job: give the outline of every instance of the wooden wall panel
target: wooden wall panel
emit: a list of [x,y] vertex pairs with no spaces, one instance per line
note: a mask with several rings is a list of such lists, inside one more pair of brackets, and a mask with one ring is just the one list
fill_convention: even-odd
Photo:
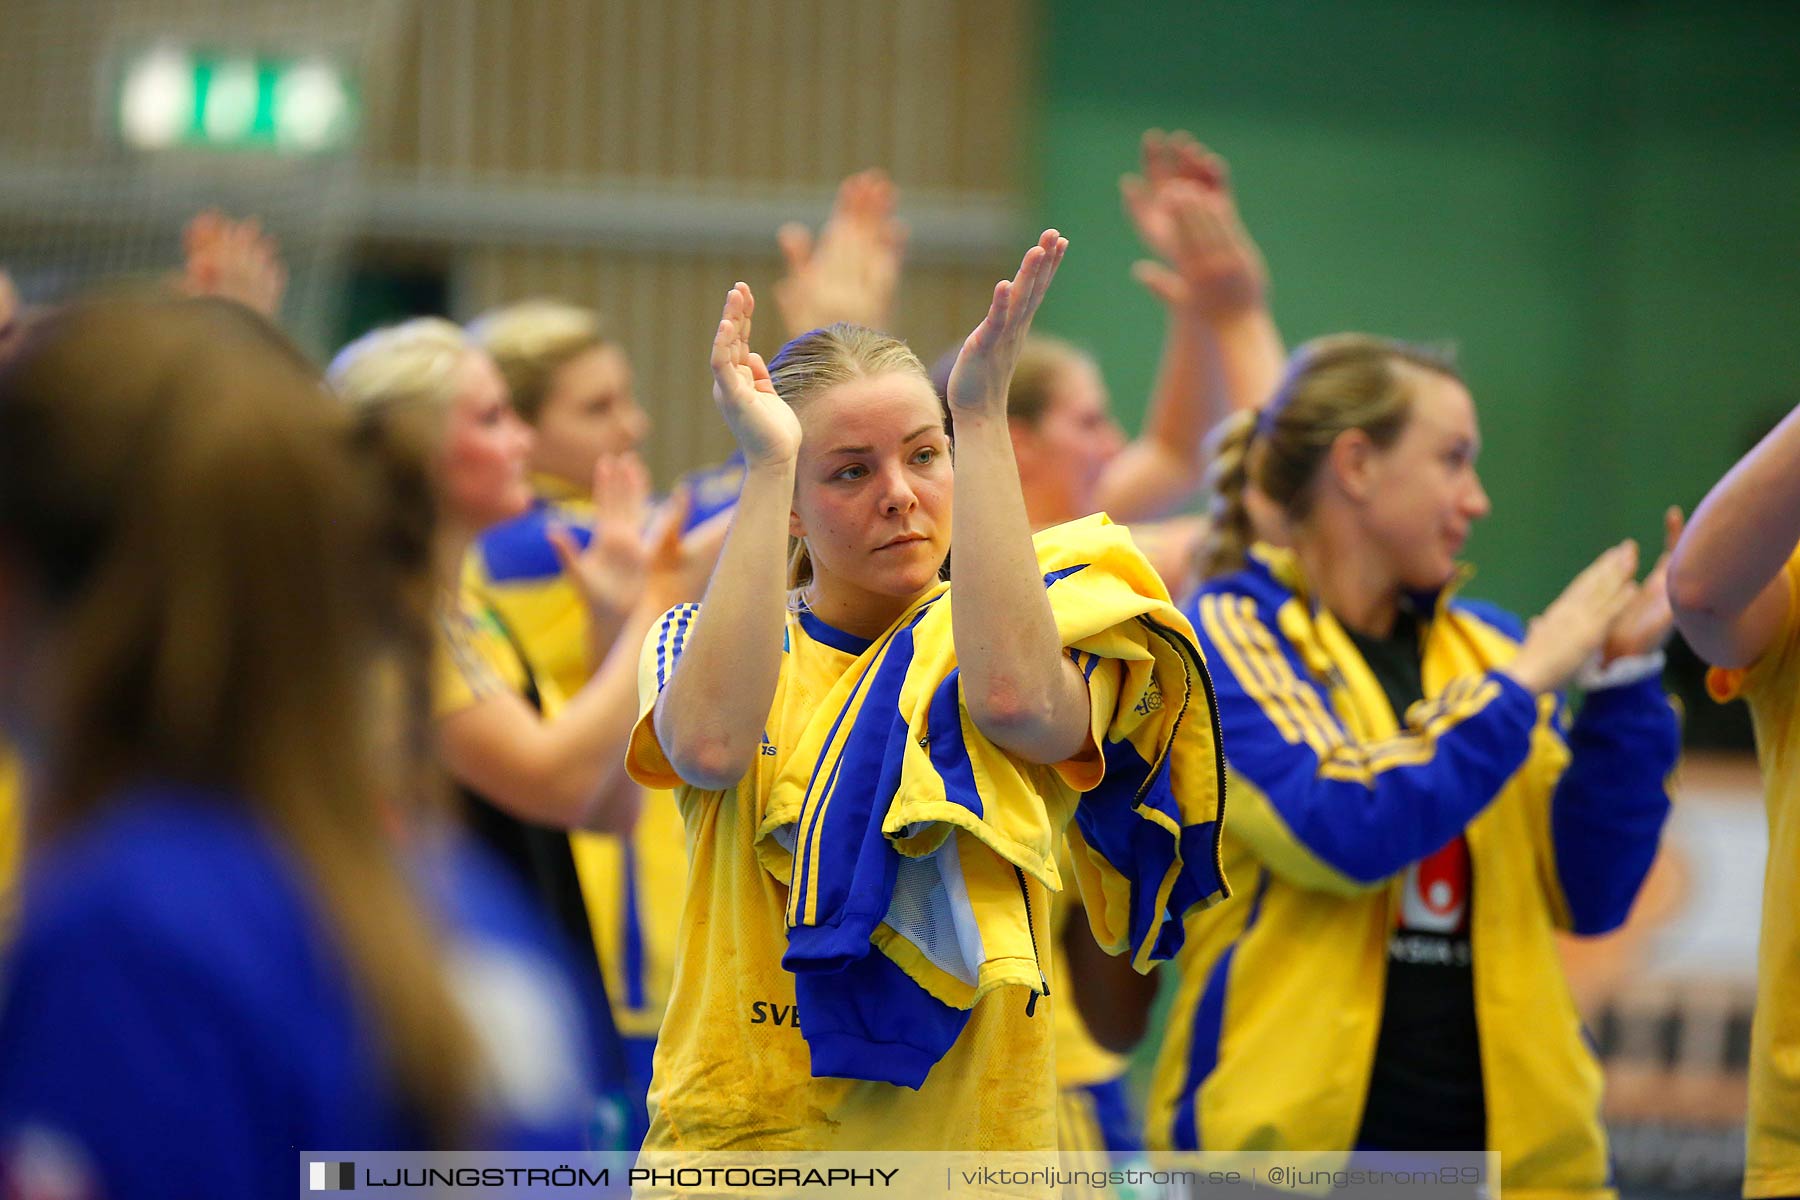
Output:
[[[386,53],[389,72],[405,86],[391,122],[370,147],[370,164],[381,169],[475,178],[501,173],[539,181],[604,178],[683,183],[698,179],[781,186],[828,182],[869,163],[885,163],[914,185],[937,190],[1010,194],[1020,167],[1021,81],[1029,0],[892,0],[854,4],[831,0],[434,0],[403,5]],[[445,125],[470,129],[473,143],[445,134]],[[417,71],[402,68],[416,46]]]
[[[773,228],[784,217],[817,218],[840,177],[869,165],[887,166],[901,185],[919,231],[896,322],[928,359],[978,320],[994,279],[1014,263],[1026,232],[1000,229],[1018,209],[1025,105],[1022,64],[1034,0],[222,0],[0,0],[0,257],[25,228],[38,253],[65,237],[118,243],[120,254],[88,261],[154,267],[172,260],[181,218],[209,199],[268,216],[295,256],[296,280],[329,279],[345,252],[449,263],[458,319],[504,301],[551,293],[602,309],[631,355],[660,427],[652,450],[659,479],[726,452],[727,438],[710,405],[705,349],[726,287],[745,277],[766,301],[757,341],[769,353],[781,340],[771,287],[779,276]],[[196,45],[325,46],[352,52],[361,65],[366,128],[355,160],[297,166],[235,155],[142,160],[112,143],[97,109],[109,54],[164,33]],[[317,332],[332,326],[328,312],[289,313]],[[66,213],[53,202],[56,188],[86,193]],[[31,190],[8,184],[9,170],[38,171]],[[301,303],[324,305],[325,284]]]

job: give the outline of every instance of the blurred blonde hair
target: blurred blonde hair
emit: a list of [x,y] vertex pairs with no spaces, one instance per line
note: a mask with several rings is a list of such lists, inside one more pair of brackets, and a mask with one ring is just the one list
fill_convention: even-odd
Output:
[[492,310],[469,324],[469,336],[493,358],[510,390],[514,406],[525,420],[535,424],[553,385],[557,371],[584,353],[610,345],[599,314],[590,309],[550,299],[535,299]]
[[476,346],[459,326],[443,318],[421,317],[371,331],[342,348],[327,368],[327,379],[338,395],[356,411],[420,406],[440,417],[447,413],[459,390],[459,373],[466,357]]
[[256,813],[294,855],[342,955],[400,1094],[441,1146],[454,1146],[471,1113],[478,1071],[475,1043],[445,979],[443,949],[390,840],[383,804],[405,803],[417,781],[381,761],[378,740],[395,716],[371,663],[395,661],[410,674],[425,674],[398,585],[407,568],[387,556],[393,501],[357,448],[347,417],[322,389],[317,373],[269,324],[232,302],[118,295],[77,304],[36,321],[0,369],[0,543],[46,594],[58,625],[57,687],[47,715],[50,786],[40,810],[46,835],[56,838],[99,816],[134,780],[159,779],[219,788]]
[[[856,379],[894,373],[915,375],[929,386],[932,380],[923,363],[908,345],[898,338],[856,324],[838,323],[803,334],[784,345],[768,364],[772,382],[781,398],[796,409],[821,392]],[[812,581],[812,564],[804,539],[790,539],[788,585],[791,590],[804,587]]]
[[402,592],[410,615],[429,630],[436,610],[438,565],[432,561],[434,534],[440,515],[438,500],[438,464],[450,412],[462,384],[461,372],[470,353],[481,353],[460,326],[439,317],[421,317],[373,330],[341,348],[326,370],[326,380],[351,412],[358,444],[383,473],[386,489],[395,502],[388,552],[405,558],[410,569]]
[[1299,347],[1292,355],[1279,385],[1266,410],[1234,413],[1213,433],[1208,483],[1212,496],[1210,532],[1199,553],[1202,580],[1241,568],[1257,535],[1245,494],[1254,487],[1292,523],[1306,519],[1316,498],[1318,476],[1337,437],[1352,429],[1362,430],[1379,449],[1393,445],[1411,416],[1413,385],[1419,371],[1461,381],[1449,353],[1366,334],[1347,333],[1318,338]]

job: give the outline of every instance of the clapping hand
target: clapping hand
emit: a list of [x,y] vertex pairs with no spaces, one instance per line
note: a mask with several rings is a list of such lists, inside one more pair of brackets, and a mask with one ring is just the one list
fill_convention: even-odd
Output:
[[1538,694],[1555,691],[1567,684],[1608,638],[1610,629],[1636,598],[1638,589],[1633,581],[1639,556],[1635,541],[1627,540],[1605,551],[1567,586],[1560,596],[1531,622],[1524,642],[1507,670],[1524,688]]
[[1661,648],[1672,632],[1674,619],[1668,595],[1666,576],[1672,551],[1684,527],[1684,516],[1680,508],[1671,505],[1664,513],[1665,536],[1662,551],[1645,580],[1636,588],[1636,594],[1608,627],[1601,652],[1603,662],[1650,653]]
[[553,523],[546,529],[548,538],[566,575],[574,582],[586,602],[596,628],[614,628],[638,602],[644,590],[651,553],[644,531],[649,485],[648,470],[634,453],[602,454],[594,464],[592,491],[594,518],[593,534],[586,547],[579,547],[569,528]]
[[887,328],[907,239],[907,227],[895,217],[898,193],[892,181],[878,168],[848,176],[839,187],[834,206],[816,240],[805,225],[794,221],[782,226],[777,235],[789,272],[775,287],[775,298],[792,336],[839,321],[877,329]]
[[728,294],[712,348],[711,365],[714,377],[714,399],[747,461],[752,467],[774,465],[795,460],[802,437],[798,417],[777,393],[762,357],[749,349],[754,298],[748,285],[739,281]]
[[1027,251],[1014,278],[996,283],[990,308],[984,320],[966,339],[948,379],[947,398],[952,414],[1005,414],[1007,392],[1024,339],[1068,246],[1068,240],[1051,228]]
[[1160,259],[1134,263],[1133,275],[1169,307],[1191,309],[1209,316],[1229,315],[1265,304],[1269,278],[1266,264],[1238,214],[1225,161],[1181,130],[1169,135],[1153,129],[1144,135],[1141,152],[1143,174],[1121,176],[1120,187],[1124,207],[1146,248]]
[[703,596],[731,524],[732,510],[726,509],[684,533],[692,503],[691,495],[685,486],[680,486],[655,516],[645,540],[649,550],[648,576],[645,589],[647,607],[655,615],[681,603],[699,601]]

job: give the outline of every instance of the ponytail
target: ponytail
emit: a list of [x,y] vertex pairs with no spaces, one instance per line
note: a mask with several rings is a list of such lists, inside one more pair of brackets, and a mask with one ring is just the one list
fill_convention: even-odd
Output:
[[1210,527],[1198,550],[1197,574],[1202,581],[1240,569],[1246,562],[1249,548],[1256,538],[1245,494],[1250,484],[1249,464],[1260,414],[1255,410],[1242,410],[1227,417],[1208,438],[1210,463],[1206,482],[1211,498],[1209,508]]

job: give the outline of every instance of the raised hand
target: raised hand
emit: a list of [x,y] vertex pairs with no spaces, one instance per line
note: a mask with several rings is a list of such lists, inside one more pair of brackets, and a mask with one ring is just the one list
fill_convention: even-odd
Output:
[[988,313],[963,344],[948,380],[947,399],[952,413],[991,413],[1004,416],[1008,386],[1027,332],[1069,244],[1055,229],[1048,229],[1026,253],[1014,278],[997,283]]
[[1176,179],[1164,187],[1155,207],[1170,226],[1167,250],[1169,264],[1143,259],[1133,265],[1132,275],[1167,306],[1190,308],[1206,315],[1223,315],[1255,309],[1265,303],[1268,279],[1266,264],[1245,230],[1216,201],[1191,180]]
[[907,227],[895,217],[898,190],[884,172],[873,168],[850,176],[841,183],[831,212],[815,241],[806,225],[793,221],[782,226],[776,235],[789,272],[775,287],[775,298],[791,336],[840,321],[883,330],[888,325],[907,240]]
[[1183,131],[1165,135],[1158,129],[1145,133],[1141,150],[1143,174],[1120,177],[1123,205],[1145,246],[1162,261],[1144,260],[1134,264],[1133,275],[1168,306],[1194,308],[1208,315],[1228,314],[1263,305],[1269,284],[1267,266],[1239,216],[1225,161]]
[[1525,640],[1507,671],[1525,688],[1539,694],[1562,688],[1601,647],[1614,623],[1639,592],[1633,581],[1638,561],[1637,543],[1627,540],[1605,551],[1570,583],[1563,593],[1531,623]]
[[658,615],[677,604],[701,600],[718,559],[732,516],[730,508],[713,516],[683,535],[691,505],[691,494],[682,485],[657,513],[645,538],[649,558],[644,600],[650,611]]
[[1645,580],[1637,587],[1635,596],[1607,629],[1602,649],[1603,661],[1649,653],[1662,647],[1672,632],[1674,617],[1668,594],[1666,576],[1672,551],[1684,528],[1684,517],[1681,508],[1671,506],[1664,513],[1665,532],[1662,551]]
[[1172,216],[1158,205],[1168,185],[1182,179],[1197,185],[1205,194],[1230,196],[1226,163],[1183,131],[1168,134],[1152,128],[1143,135],[1140,146],[1141,174],[1127,174],[1120,177],[1121,196],[1127,216],[1131,219],[1147,249],[1165,259],[1173,259],[1175,230]]
[[183,233],[185,263],[180,285],[188,294],[217,296],[235,301],[272,320],[277,315],[287,284],[287,273],[274,238],[264,233],[254,218],[236,221],[215,210],[206,210],[191,218]]
[[712,348],[711,365],[714,377],[714,398],[748,464],[766,466],[791,461],[797,456],[801,435],[798,418],[776,391],[762,357],[749,349],[754,299],[748,284],[739,281],[728,294]]
[[637,603],[643,593],[651,552],[643,532],[649,489],[648,471],[635,453],[602,454],[595,462],[592,489],[595,528],[587,546],[581,549],[568,529],[552,523],[546,532],[563,570],[583,595],[596,626],[615,626]]

